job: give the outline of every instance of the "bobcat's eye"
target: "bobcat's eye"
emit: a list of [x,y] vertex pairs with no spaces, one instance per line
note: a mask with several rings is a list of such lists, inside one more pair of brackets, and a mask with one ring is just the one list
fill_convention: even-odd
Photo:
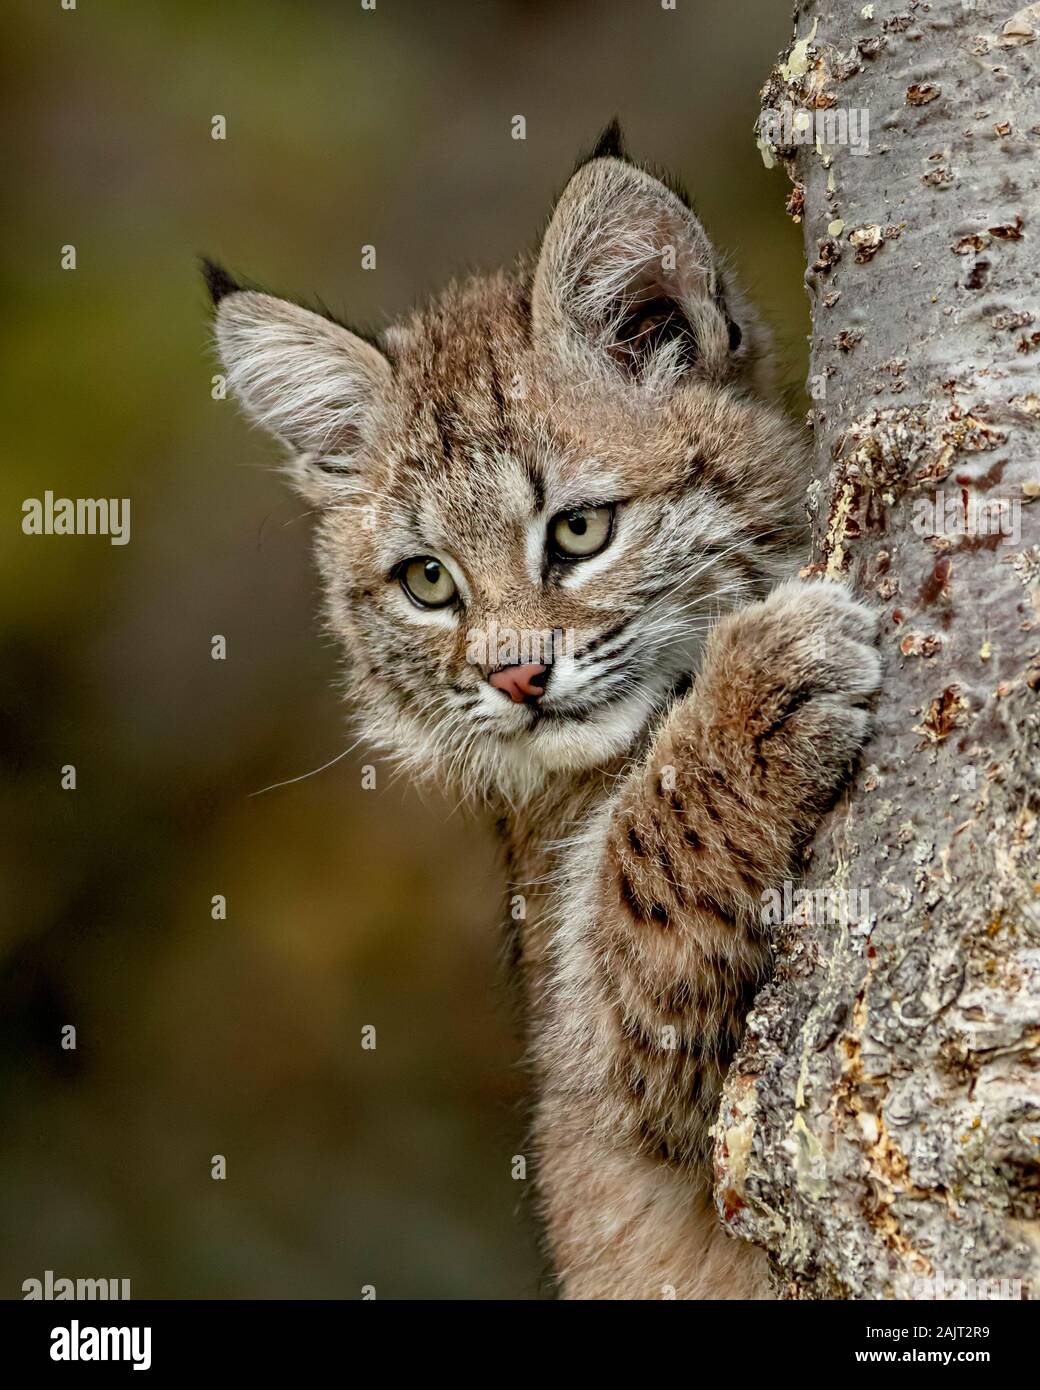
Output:
[[604,549],[610,539],[613,519],[613,508],[609,506],[581,508],[559,514],[550,521],[549,530],[551,548],[559,556],[575,559],[591,557]]
[[419,556],[405,562],[399,572],[400,583],[408,595],[420,606],[428,608],[438,608],[446,606],[454,600],[457,594],[457,586],[449,570],[438,560],[429,556]]

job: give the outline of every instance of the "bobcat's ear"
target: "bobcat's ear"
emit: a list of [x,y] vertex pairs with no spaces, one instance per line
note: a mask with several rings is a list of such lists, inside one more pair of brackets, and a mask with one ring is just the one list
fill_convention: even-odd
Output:
[[376,347],[333,321],[274,296],[238,286],[225,272],[207,262],[203,269],[215,306],[215,338],[231,392],[259,424],[294,450],[293,481],[313,501],[327,500],[353,476],[358,454],[370,438],[373,408],[391,376],[390,362]]
[[614,154],[599,155],[599,146],[591,159],[577,170],[561,195],[544,238],[533,285],[532,310],[534,336],[566,358],[565,367],[587,372],[590,361],[655,387],[666,387],[691,370],[712,379],[725,379],[741,364],[743,331],[731,314],[715,254],[698,220],[682,199],[657,178]]

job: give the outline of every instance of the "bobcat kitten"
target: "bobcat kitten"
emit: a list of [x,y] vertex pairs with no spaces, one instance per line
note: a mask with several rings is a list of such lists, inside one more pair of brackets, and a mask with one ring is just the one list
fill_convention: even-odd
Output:
[[725,1235],[711,1204],[710,1137],[722,1081],[770,958],[761,898],[788,876],[868,735],[866,703],[880,680],[873,615],[837,584],[786,579],[802,542],[806,452],[802,436],[773,403],[768,340],[679,190],[629,161],[613,126],[566,184],[535,257],[509,271],[465,280],[369,341],[330,318],[245,287],[207,263],[219,347],[231,388],[251,415],[292,449],[292,479],[317,510],[317,550],[329,626],[343,646],[352,701],[364,735],[411,771],[484,804],[499,822],[514,887],[530,894],[518,945],[538,1095],[534,1122],[541,1204],[559,1286],[567,1298],[769,1297],[763,1253]]

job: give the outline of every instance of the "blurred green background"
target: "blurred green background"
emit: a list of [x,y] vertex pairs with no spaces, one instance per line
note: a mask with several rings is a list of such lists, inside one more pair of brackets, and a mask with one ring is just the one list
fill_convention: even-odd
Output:
[[[526,1187],[511,1178],[511,1156],[524,1151],[525,1081],[499,926],[507,902],[490,834],[377,767],[378,790],[361,790],[364,747],[319,775],[254,797],[250,794],[324,764],[348,743],[334,684],[336,657],[318,631],[306,516],[270,468],[277,452],[211,391],[207,312],[194,257],[204,251],[271,288],[320,299],[353,321],[376,326],[454,273],[501,262],[532,243],[576,157],[617,113],[634,154],[675,170],[777,330],[789,380],[805,379],[800,238],[783,213],[784,181],[764,171],[751,135],[758,88],[789,32],[788,7],[773,0],[631,0],[489,0],[485,3],[327,0],[161,0],[149,4],[12,0],[2,98],[14,148],[3,261],[5,407],[0,615],[2,973],[0,977],[0,1296],[16,1299],[29,1276],[129,1277],[134,1297],[357,1297],[368,1284],[382,1297],[538,1297],[549,1293]],[[48,490],[69,497],[130,497],[132,540],[22,535],[22,501]],[[362,244],[377,246],[378,270],[360,270]],[[76,765],[78,789],[60,790],[59,768]],[[227,1156],[227,1180],[210,1178],[211,1155]],[[527,141],[509,138],[514,114],[527,117]],[[215,633],[227,636],[228,660],[209,657]],[[79,1030],[75,1052],[59,1046],[66,1023]],[[227,921],[210,917],[216,893],[227,895]],[[227,140],[211,139],[213,115],[226,116]],[[58,268],[66,244],[76,246],[76,270]],[[377,1027],[377,1049],[361,1049],[363,1026]]]

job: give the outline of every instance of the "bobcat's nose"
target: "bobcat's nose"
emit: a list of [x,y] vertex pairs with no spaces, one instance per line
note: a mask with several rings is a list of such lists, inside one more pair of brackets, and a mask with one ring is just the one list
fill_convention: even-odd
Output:
[[489,682],[494,688],[502,690],[516,703],[540,699],[545,692],[545,688],[549,675],[549,668],[542,663],[530,663],[510,666],[493,672],[489,678]]

